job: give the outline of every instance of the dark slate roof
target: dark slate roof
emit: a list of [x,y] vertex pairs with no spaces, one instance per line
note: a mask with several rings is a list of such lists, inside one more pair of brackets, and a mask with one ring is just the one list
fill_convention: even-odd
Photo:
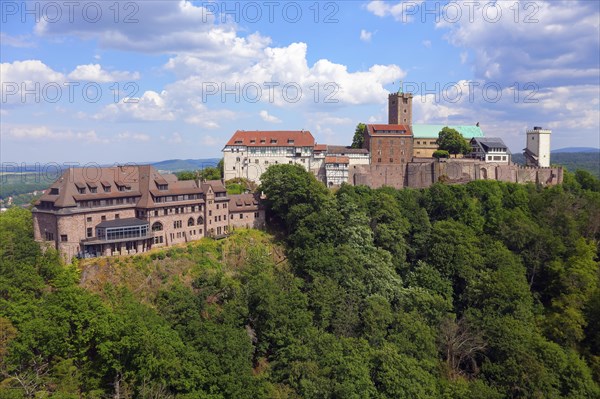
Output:
[[125,218],[121,219],[118,219],[103,221],[95,227],[104,228],[113,228],[124,227],[139,226],[148,225],[148,222],[137,218]]
[[471,140],[478,143],[483,147],[483,149],[487,152],[488,152],[490,148],[501,148],[505,149],[510,155],[510,151],[509,149],[506,145],[501,138],[491,138],[475,137]]

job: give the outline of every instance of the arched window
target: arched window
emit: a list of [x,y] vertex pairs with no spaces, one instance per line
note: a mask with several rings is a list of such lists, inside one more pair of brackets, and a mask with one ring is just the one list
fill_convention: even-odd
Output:
[[188,221],[187,225],[190,226],[194,226],[194,220],[193,218],[189,218]]
[[202,216],[198,217],[197,223],[198,225],[202,225],[204,224],[204,220]]
[[153,232],[157,231],[161,231],[163,230],[163,226],[162,223],[158,222],[155,222],[152,226],[152,230]]

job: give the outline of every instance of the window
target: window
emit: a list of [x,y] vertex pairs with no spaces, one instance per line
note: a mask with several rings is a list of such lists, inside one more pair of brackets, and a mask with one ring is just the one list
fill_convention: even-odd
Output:
[[190,226],[194,226],[194,220],[193,218],[189,218],[188,221],[187,225]]
[[59,193],[59,189],[57,188],[51,188],[50,191],[50,195],[58,195]]
[[120,214],[116,213],[118,214],[115,214],[115,219],[119,219],[120,218]]
[[230,219],[234,220],[232,219],[234,219],[234,215],[232,213],[230,216]]
[[154,210],[154,215],[155,217],[159,216],[159,211],[158,210]]
[[101,215],[101,220],[104,221],[106,220],[106,216],[104,214],[102,217]]
[[212,210],[209,210],[209,216],[212,216]]
[[255,212],[254,215],[255,218],[259,218],[259,212]]
[[392,163],[393,163],[393,158],[390,158],[389,162]]
[[227,204],[223,204],[223,209],[227,209]]
[[45,232],[45,237],[46,241],[53,241],[54,239],[54,235],[53,233]]
[[381,158],[378,158],[378,161],[376,162],[381,163]]
[[240,213],[239,218],[242,219],[243,219],[243,214]]
[[107,193],[111,192],[111,187],[109,186],[103,186],[104,192]]
[[91,238],[93,235],[93,228],[89,227],[88,229],[87,227],[86,234],[87,238]]
[[86,190],[85,188],[78,188],[78,193],[81,194],[85,194]]
[[97,193],[97,188],[95,187],[90,187],[90,193]]
[[68,236],[66,235],[61,235],[61,242],[67,242],[68,240]]
[[199,218],[198,216],[197,223],[198,225],[202,225],[204,224],[204,220],[202,216],[200,216]]
[[220,205],[219,207],[219,204],[216,204],[216,209],[219,209]]
[[180,220],[176,221],[174,221],[174,228],[181,228],[182,226],[182,221]]
[[161,231],[163,230],[163,226],[162,223],[158,222],[155,222],[152,226],[152,230],[153,232],[157,231]]
[[92,217],[87,217],[86,220],[88,222],[92,222]]

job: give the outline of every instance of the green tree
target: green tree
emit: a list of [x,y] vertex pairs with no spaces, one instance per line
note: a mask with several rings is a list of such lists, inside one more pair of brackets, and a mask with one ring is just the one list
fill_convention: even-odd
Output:
[[355,132],[353,137],[352,148],[363,148],[364,142],[364,137],[366,130],[366,124],[362,123],[359,123],[356,127]]
[[329,196],[329,192],[325,186],[317,180],[315,176],[300,165],[271,165],[261,177],[261,185],[258,189],[266,194],[265,204],[274,217],[283,222],[285,227],[289,230],[295,226],[299,220],[322,207]]
[[439,136],[437,142],[440,150],[448,151],[449,154],[457,155],[458,154],[468,154],[471,150],[471,148],[468,141],[456,130],[448,127],[444,127],[439,133]]

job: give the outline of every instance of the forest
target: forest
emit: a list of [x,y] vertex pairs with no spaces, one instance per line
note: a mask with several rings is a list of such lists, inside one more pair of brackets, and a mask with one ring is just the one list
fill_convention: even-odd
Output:
[[563,185],[548,188],[478,180],[465,185],[436,184],[423,190],[343,186],[332,192],[298,165],[274,165],[262,177],[270,228],[267,232],[240,229],[224,240],[207,239],[131,257],[99,259],[63,264],[55,251],[42,252],[33,240],[31,211],[15,208],[0,214],[0,398],[273,398],[406,399],[600,398],[600,181],[587,172],[567,173]]

